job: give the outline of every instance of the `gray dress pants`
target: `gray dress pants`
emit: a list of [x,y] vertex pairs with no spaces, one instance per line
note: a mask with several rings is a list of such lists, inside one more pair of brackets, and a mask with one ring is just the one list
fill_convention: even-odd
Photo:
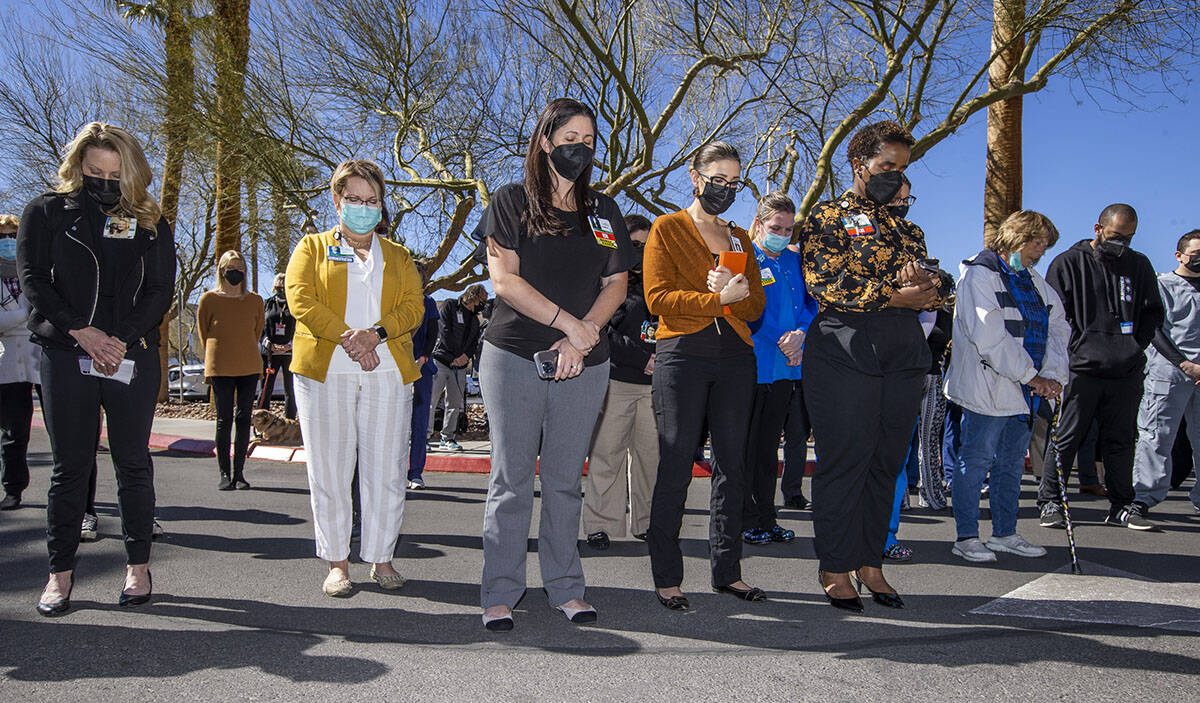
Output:
[[485,609],[494,606],[514,607],[525,591],[527,550],[534,499],[534,475],[537,470],[541,478],[541,506],[537,550],[543,585],[553,606],[584,596],[585,582],[577,542],[580,521],[582,471],[608,383],[609,363],[588,367],[577,377],[559,382],[539,379],[532,361],[485,342],[481,356],[481,389],[490,427],[491,471],[483,525],[483,567],[480,602]]

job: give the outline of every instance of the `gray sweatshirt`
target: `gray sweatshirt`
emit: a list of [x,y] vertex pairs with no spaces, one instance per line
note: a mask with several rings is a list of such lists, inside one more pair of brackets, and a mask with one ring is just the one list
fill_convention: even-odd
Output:
[[1166,312],[1164,322],[1156,334],[1151,347],[1147,352],[1147,371],[1149,376],[1163,380],[1187,380],[1179,366],[1183,360],[1200,361],[1200,291],[1188,280],[1173,271],[1158,275],[1159,290]]

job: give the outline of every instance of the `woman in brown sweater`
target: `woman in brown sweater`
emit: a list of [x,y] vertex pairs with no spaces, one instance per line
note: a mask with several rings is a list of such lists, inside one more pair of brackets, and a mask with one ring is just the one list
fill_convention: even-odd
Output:
[[[217,414],[216,433],[217,457],[220,474],[219,490],[247,489],[251,487],[242,475],[250,436],[250,416],[262,367],[258,346],[264,323],[263,300],[256,294],[248,291],[246,284],[246,266],[242,257],[237,251],[228,251],[219,259],[217,286],[203,295],[199,302],[197,314],[197,329],[205,354],[205,378],[212,387]],[[230,449],[231,422],[236,426],[231,473]]]
[[[744,453],[756,381],[756,365],[748,323],[762,315],[765,297],[746,231],[717,217],[731,206],[742,185],[740,157],[734,148],[725,142],[713,142],[699,149],[689,169],[696,198],[686,210],[656,218],[644,251],[644,287],[649,311],[659,316],[653,386],[659,430],[660,456],[647,538],[656,593],[662,605],[675,611],[691,607],[682,593],[683,564],[678,537],[695,453],[706,418],[711,431],[714,458],[711,491],[710,556],[713,588],[753,602],[765,599],[763,592],[744,583],[740,572]],[[719,265],[722,253],[729,257],[741,258],[741,271]]]

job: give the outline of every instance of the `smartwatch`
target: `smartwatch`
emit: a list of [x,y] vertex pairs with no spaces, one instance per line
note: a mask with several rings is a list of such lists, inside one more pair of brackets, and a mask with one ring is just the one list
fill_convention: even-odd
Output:
[[381,341],[387,341],[388,335],[386,329],[381,325],[377,325],[372,328],[376,333],[379,337]]

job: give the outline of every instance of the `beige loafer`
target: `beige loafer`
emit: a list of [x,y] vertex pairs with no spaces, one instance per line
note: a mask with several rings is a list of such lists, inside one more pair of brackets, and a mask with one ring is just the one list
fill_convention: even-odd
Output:
[[324,594],[334,597],[344,597],[350,595],[352,588],[352,584],[350,580],[336,577],[332,570],[322,584],[322,590]]
[[401,588],[406,582],[405,578],[398,573],[392,574],[382,574],[377,571],[374,564],[371,569],[370,576],[380,587],[386,590],[395,590]]

